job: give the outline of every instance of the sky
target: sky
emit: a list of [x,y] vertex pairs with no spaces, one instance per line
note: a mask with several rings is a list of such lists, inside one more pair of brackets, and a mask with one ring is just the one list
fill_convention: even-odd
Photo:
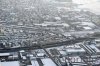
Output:
[[99,12],[100,8],[100,0],[73,0],[74,2],[80,4],[84,4],[80,6],[82,7],[80,8],[86,8],[95,13],[100,15],[100,10]]

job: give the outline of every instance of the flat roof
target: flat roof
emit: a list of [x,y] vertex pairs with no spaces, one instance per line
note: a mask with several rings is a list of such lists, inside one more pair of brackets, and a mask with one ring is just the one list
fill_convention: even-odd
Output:
[[[19,63],[19,61],[12,61],[8,62],[0,62],[0,66],[20,66]],[[49,58],[45,58],[40,60],[43,62],[44,66],[56,66],[56,64]],[[30,66],[39,66],[38,62],[35,60],[30,61],[32,62],[32,65],[27,65]]]
[[8,62],[0,62],[0,66],[19,66],[19,62],[17,61],[12,61]]
[[0,56],[9,56],[11,54],[9,53],[0,53]]

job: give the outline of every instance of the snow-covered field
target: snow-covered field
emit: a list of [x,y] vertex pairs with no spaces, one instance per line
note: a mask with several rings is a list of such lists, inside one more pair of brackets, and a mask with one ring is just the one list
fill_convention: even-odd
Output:
[[93,12],[100,15],[100,10],[99,12],[100,8],[100,0],[73,0],[74,2],[80,4],[84,4],[80,6],[82,7],[79,8],[84,8],[88,9]]

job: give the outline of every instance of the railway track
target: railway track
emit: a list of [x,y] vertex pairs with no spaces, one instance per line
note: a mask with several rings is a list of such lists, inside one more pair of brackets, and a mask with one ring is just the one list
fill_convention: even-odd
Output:
[[0,53],[11,52],[17,52],[21,50],[29,50],[42,49],[42,47],[38,45],[40,45],[40,44],[45,48],[58,47],[58,46],[69,45],[81,42],[87,40],[91,39],[92,38],[76,38],[78,39],[74,39],[61,42],[50,43],[46,44],[41,44],[41,43],[33,45],[34,46],[26,47],[20,47],[10,48],[6,48],[0,49]]

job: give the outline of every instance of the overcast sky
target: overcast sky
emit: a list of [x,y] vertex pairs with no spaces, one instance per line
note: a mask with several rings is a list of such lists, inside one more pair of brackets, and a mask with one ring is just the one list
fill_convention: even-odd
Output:
[[100,15],[100,0],[73,0],[74,2],[79,4],[83,4],[82,8],[89,8],[92,12],[96,12],[95,13]]

